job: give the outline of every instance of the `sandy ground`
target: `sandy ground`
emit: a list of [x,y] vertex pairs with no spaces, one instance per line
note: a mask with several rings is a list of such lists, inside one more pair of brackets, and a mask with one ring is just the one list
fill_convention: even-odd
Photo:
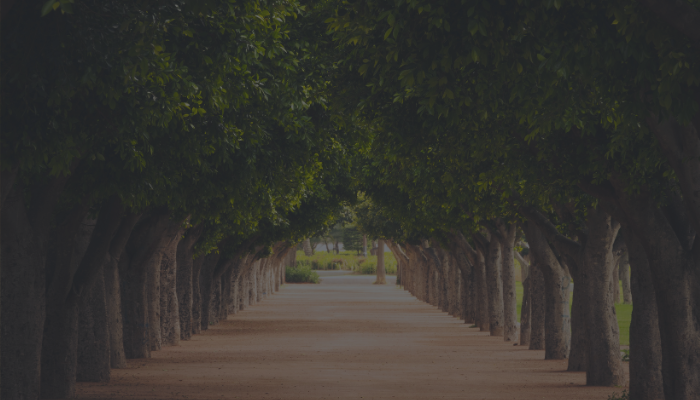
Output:
[[109,384],[79,383],[78,398],[83,399],[448,399],[606,399],[612,392],[621,392],[622,388],[586,387],[584,374],[565,372],[567,361],[543,361],[544,351],[531,351],[487,335],[417,300],[395,285],[392,276],[388,285],[372,285],[374,277],[343,275],[341,271],[325,272],[321,285],[287,284],[277,293],[190,340],[154,353],[151,359],[130,360],[128,369],[114,370]]

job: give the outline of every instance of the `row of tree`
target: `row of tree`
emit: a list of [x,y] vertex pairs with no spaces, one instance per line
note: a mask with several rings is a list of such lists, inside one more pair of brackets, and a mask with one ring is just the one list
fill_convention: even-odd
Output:
[[0,209],[2,220],[1,396],[6,399],[73,398],[76,380],[108,381],[110,367],[125,367],[125,359],[146,357],[164,345],[173,345],[277,288],[283,274],[282,261],[300,240],[331,224],[354,194],[349,190],[351,137],[331,123],[325,99],[329,70],[319,49],[327,39],[317,13],[295,1],[57,1],[36,0],[2,5],[2,165]]
[[[589,385],[622,384],[611,294],[615,256],[624,243],[628,250],[635,302],[631,332],[630,391],[634,398],[694,399],[700,397],[700,235],[700,134],[700,5],[697,1],[617,0],[429,1],[425,0],[297,1],[168,0],[158,1],[31,0],[2,6],[2,77],[0,211],[2,222],[1,344],[2,396],[28,398],[70,396],[79,305],[116,262],[119,271],[122,313],[139,319],[125,322],[144,333],[148,282],[164,284],[180,267],[167,267],[156,280],[155,260],[201,231],[188,260],[217,256],[227,272],[243,259],[272,255],[278,243],[296,243],[332,225],[358,189],[370,200],[360,231],[401,244],[410,258],[411,246],[461,248],[453,257],[478,271],[472,285],[482,291],[476,302],[488,303],[488,330],[514,340],[512,264],[518,227],[523,229],[532,253],[532,278],[541,271],[545,284],[545,310],[561,308],[568,279],[575,281],[569,356],[572,368],[585,369]],[[551,357],[568,353],[555,332],[566,327],[565,317],[549,313]]]
[[[364,231],[397,243],[408,257],[400,279],[419,297],[437,302],[453,293],[458,271],[469,301],[461,311],[495,335],[517,339],[513,268],[514,248],[521,228],[529,246],[532,263],[525,285],[533,294],[530,311],[545,313],[544,342],[547,358],[569,358],[569,370],[586,370],[588,385],[624,385],[612,291],[617,258],[628,249],[634,305],[630,335],[630,397],[636,399],[692,399],[700,397],[700,235],[699,181],[700,154],[700,4],[696,1],[481,1],[365,0],[341,4],[327,23],[345,58],[333,91],[350,105],[342,116],[364,126],[374,135],[370,148],[358,154],[364,166],[358,187],[373,201]],[[571,279],[575,284],[570,317],[567,293]],[[531,327],[530,344],[541,340]],[[445,280],[433,277],[444,270]]]

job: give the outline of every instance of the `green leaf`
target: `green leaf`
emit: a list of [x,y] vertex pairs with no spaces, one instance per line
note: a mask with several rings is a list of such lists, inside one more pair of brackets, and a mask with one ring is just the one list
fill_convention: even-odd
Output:
[[361,74],[359,75],[364,75],[368,69],[369,65],[370,64],[364,64],[359,67],[358,72]]
[[46,15],[53,10],[57,9],[60,5],[60,3],[56,0],[50,0],[45,2],[42,8],[41,15],[41,16],[45,16]]
[[386,40],[390,35],[393,29],[393,27],[389,27],[391,28],[388,28],[384,35],[384,40]]

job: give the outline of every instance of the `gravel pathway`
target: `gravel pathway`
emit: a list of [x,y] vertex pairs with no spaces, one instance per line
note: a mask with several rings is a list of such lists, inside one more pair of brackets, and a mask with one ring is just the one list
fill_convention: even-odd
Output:
[[550,399],[554,400],[603,399],[622,388],[586,387],[584,373],[565,373],[566,361],[543,361],[544,351],[530,351],[489,336],[417,300],[393,284],[396,278],[389,277],[387,285],[373,285],[374,276],[349,275],[343,271],[322,271],[322,284],[286,284],[279,292],[186,342],[154,352],[152,359],[130,360],[128,369],[114,370],[109,384],[78,383],[78,399],[305,399]]

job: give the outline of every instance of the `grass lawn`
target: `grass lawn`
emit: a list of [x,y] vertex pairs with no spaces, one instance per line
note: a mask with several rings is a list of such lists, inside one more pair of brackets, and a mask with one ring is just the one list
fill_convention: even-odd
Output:
[[[371,272],[371,268],[361,268],[362,265],[367,266],[376,266],[377,261],[377,257],[369,254],[368,257],[358,256],[356,251],[341,251],[340,254],[329,253],[325,251],[316,250],[314,255],[307,257],[302,250],[298,250],[296,256],[297,262],[309,262],[316,261],[322,266],[326,266],[336,260],[344,260],[349,270],[360,273],[376,273],[376,269]],[[392,252],[384,252],[384,258],[385,266],[388,275],[395,275],[397,262]]]

